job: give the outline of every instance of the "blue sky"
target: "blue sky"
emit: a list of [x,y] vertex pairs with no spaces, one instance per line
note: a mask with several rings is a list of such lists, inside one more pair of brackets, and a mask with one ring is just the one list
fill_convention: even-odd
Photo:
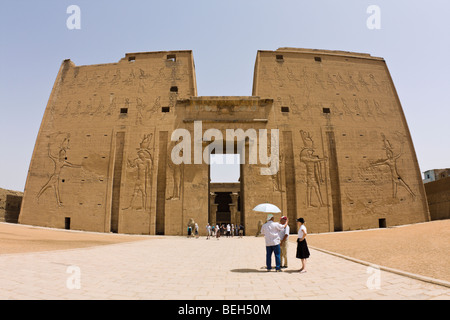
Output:
[[[449,60],[450,44],[450,0],[415,1],[411,0],[355,0],[275,1],[255,0],[127,1],[96,0],[86,1],[38,1],[2,1],[0,16],[0,146],[0,187],[16,190],[23,190],[35,141],[49,95],[62,60],[69,58],[78,65],[117,62],[128,52],[187,49],[193,50],[196,67],[198,94],[202,96],[251,95],[254,64],[257,50],[273,50],[284,46],[362,52],[385,58],[397,89],[413,139],[421,171],[436,168],[450,167],[450,150],[447,142],[450,136],[450,64]],[[66,27],[67,7],[74,4],[81,8],[81,30],[70,30]],[[381,10],[381,30],[371,30],[365,25],[369,15],[366,11],[369,5],[378,5]]]

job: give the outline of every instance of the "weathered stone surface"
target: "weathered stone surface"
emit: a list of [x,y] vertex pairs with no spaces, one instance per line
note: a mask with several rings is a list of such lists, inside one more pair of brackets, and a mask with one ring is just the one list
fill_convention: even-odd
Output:
[[435,181],[429,182],[425,184],[425,188],[430,212],[431,220],[450,219],[450,177],[444,177],[446,178],[441,178]]
[[17,223],[20,211],[23,194],[22,192],[4,189],[0,188],[0,222],[4,222]]
[[[245,142],[245,163],[241,165],[240,217],[247,234],[256,234],[258,221],[264,220],[262,214],[251,211],[254,206],[263,202],[275,203],[290,219],[292,233],[296,231],[295,218],[302,216],[307,220],[309,232],[324,232],[378,227],[382,218],[388,226],[426,221],[430,219],[423,185],[412,141],[397,93],[384,60],[364,54],[335,51],[284,48],[274,51],[259,51],[256,59],[252,97],[198,97],[192,51],[153,52],[128,54],[117,63],[86,66],[77,66],[69,60],[63,62],[55,82],[42,122],[30,166],[20,218],[21,223],[63,228],[70,222],[71,229],[122,233],[183,235],[190,218],[199,224],[201,235],[212,216],[208,163],[196,162],[196,143],[200,141],[201,153],[211,142],[204,139],[207,129],[218,129],[225,138],[227,129],[255,130],[259,134],[266,128],[268,136],[273,129],[279,129],[279,140],[263,147],[279,146],[279,169],[275,175],[260,175],[268,165],[250,163],[251,140]],[[171,152],[178,142],[171,139],[175,129],[187,129],[192,135],[191,163],[176,165],[171,160]],[[194,134],[195,124],[201,121],[200,140]],[[259,139],[255,145],[260,150]]]

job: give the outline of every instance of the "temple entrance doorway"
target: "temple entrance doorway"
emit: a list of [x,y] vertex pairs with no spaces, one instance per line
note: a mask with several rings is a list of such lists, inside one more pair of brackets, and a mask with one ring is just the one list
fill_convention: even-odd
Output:
[[244,224],[242,205],[241,188],[242,190],[241,182],[242,166],[240,162],[239,154],[210,154],[209,177],[209,212],[208,221],[211,225],[225,227],[229,224],[234,226],[235,228],[241,224]]

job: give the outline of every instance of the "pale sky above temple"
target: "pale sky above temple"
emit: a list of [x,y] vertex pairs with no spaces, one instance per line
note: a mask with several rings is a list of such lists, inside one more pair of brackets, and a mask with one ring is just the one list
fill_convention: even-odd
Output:
[[[0,137],[0,187],[19,191],[23,190],[32,153],[43,114],[59,68],[63,59],[70,59],[77,65],[84,65],[117,62],[129,52],[172,50],[193,50],[199,96],[251,96],[254,66],[257,50],[275,50],[280,47],[292,47],[350,51],[366,53],[385,58],[397,90],[412,137],[421,171],[450,167],[450,149],[447,141],[450,136],[450,64],[449,60],[450,2],[446,0],[432,0],[428,1],[406,0],[289,1],[243,0],[216,1],[212,0],[130,1],[3,1],[0,16]],[[81,11],[80,29],[69,30],[65,22],[70,15],[66,12],[69,5],[78,5]],[[368,29],[367,21],[371,15],[367,10],[371,4],[379,7],[380,29]]]

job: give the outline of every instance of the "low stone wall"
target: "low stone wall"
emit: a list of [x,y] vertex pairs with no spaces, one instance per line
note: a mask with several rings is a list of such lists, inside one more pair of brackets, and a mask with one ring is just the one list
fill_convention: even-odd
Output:
[[0,222],[18,223],[18,219],[20,211],[23,196],[22,192],[3,189],[0,188]]
[[425,188],[430,212],[431,220],[450,219],[450,176],[436,181],[430,182],[425,184]]

